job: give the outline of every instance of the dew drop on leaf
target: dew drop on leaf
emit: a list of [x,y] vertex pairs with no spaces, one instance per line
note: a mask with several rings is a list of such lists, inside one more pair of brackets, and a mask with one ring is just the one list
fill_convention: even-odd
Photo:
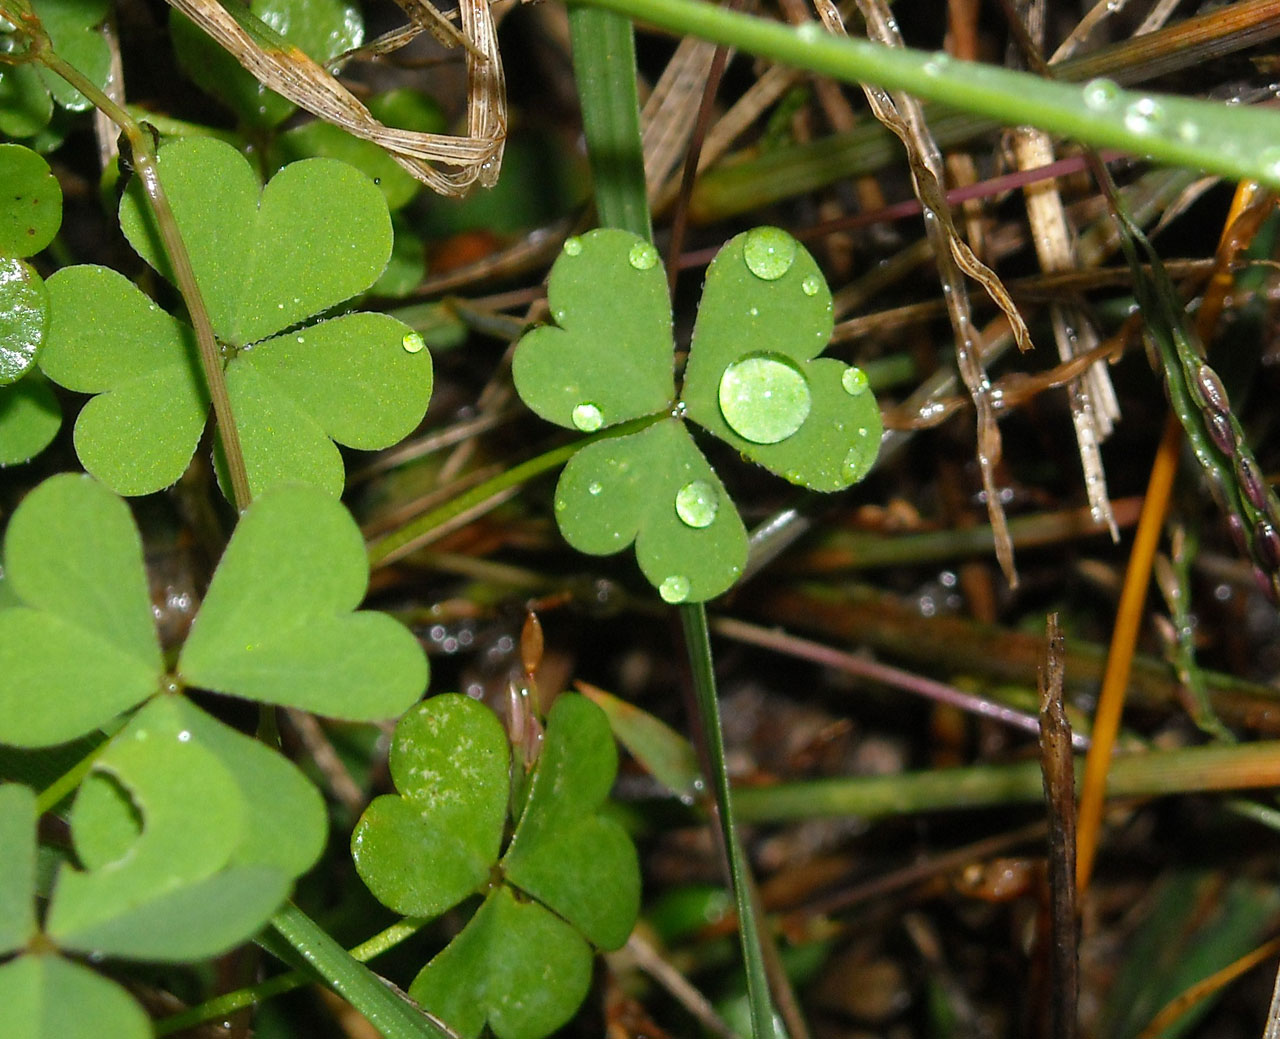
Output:
[[1103,111],[1114,105],[1119,95],[1119,89],[1115,82],[1104,78],[1097,78],[1086,83],[1083,89],[1083,99],[1086,107],[1094,111]]
[[775,356],[761,354],[750,356],[726,368],[719,385],[719,402],[722,414],[731,428],[741,436],[755,443],[768,444],[777,443],[792,435],[802,426],[810,411],[811,397],[808,384],[803,374],[790,362]]
[[701,529],[709,526],[714,522],[719,504],[719,494],[709,482],[702,480],[697,480],[684,485],[677,493],[675,501],[676,512],[683,523],[691,527]]
[[875,458],[876,452],[867,450],[861,447],[850,448],[843,461],[842,468],[844,477],[851,482],[858,482],[865,476]]
[[628,259],[631,266],[636,269],[642,271],[652,269],[658,262],[658,253],[655,247],[645,242],[637,242],[630,249]]
[[564,242],[563,249],[564,253],[570,256],[577,256],[581,254],[583,247],[582,240],[578,237],[574,236],[569,238]]
[[743,247],[745,263],[750,271],[763,280],[776,280],[786,274],[794,262],[797,246],[795,239],[780,228],[766,226],[753,229],[747,233]]
[[602,485],[598,482],[594,481],[589,484],[587,489],[589,494],[593,496],[598,496],[602,491]]
[[869,384],[868,378],[862,369],[854,365],[845,369],[841,377],[842,386],[849,395],[857,396],[867,391]]
[[582,432],[593,432],[601,428],[603,424],[603,418],[600,408],[593,403],[583,402],[574,407],[571,416],[574,426]]
[[423,336],[414,330],[405,334],[402,339],[402,345],[404,350],[409,353],[414,354],[422,351],[425,347],[425,342]]
[[805,295],[810,296],[815,296],[820,291],[821,285],[821,280],[815,275],[810,275],[803,280],[802,285],[802,289]]
[[690,593],[691,583],[689,579],[682,575],[673,575],[665,578],[659,586],[658,590],[662,599],[669,603],[679,603],[684,601]]

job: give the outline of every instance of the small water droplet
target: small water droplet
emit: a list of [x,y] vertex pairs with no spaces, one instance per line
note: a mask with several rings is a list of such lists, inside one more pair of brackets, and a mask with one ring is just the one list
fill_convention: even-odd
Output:
[[574,407],[571,416],[574,426],[582,432],[593,432],[601,428],[603,424],[603,418],[600,408],[593,403],[583,402]]
[[588,493],[593,496],[598,496],[603,489],[601,483],[592,481],[588,486]]
[[1280,147],[1271,146],[1261,151],[1258,156],[1258,160],[1264,168],[1266,174],[1272,177],[1280,178]]
[[190,741],[191,737],[191,733],[187,730],[181,730],[177,735],[178,741],[185,743]]
[[808,296],[813,296],[817,295],[821,288],[821,279],[815,275],[810,275],[803,280],[802,285],[803,292]]
[[847,453],[842,464],[842,471],[845,479],[855,483],[868,473],[876,453],[867,451],[863,448],[852,448]]
[[412,331],[403,335],[402,344],[404,350],[409,353],[414,354],[421,352],[425,347],[425,342],[423,337],[419,332]]
[[1119,88],[1114,81],[1103,78],[1098,78],[1089,81],[1083,88],[1083,99],[1086,107],[1094,111],[1103,111],[1113,106],[1119,97]]
[[563,252],[570,256],[577,256],[581,254],[583,247],[583,243],[579,237],[574,236],[567,239],[563,245]]
[[808,416],[811,405],[811,394],[805,377],[790,361],[773,355],[760,354],[747,357],[725,369],[720,382],[718,395],[721,411],[727,423],[741,436],[755,443],[768,444],[780,442],[796,432]]
[[1157,101],[1150,97],[1142,97],[1135,101],[1126,108],[1124,118],[1125,127],[1132,133],[1141,134],[1152,132],[1158,127],[1164,117],[1164,111]]
[[867,391],[869,383],[866,373],[860,367],[852,366],[845,369],[841,378],[842,385],[846,392],[856,397]]
[[1199,140],[1201,131],[1199,124],[1190,120],[1184,120],[1177,126],[1177,134],[1180,139],[1187,143],[1194,143]]
[[777,280],[789,271],[794,261],[797,248],[796,240],[786,232],[778,228],[766,226],[753,229],[747,233],[743,247],[744,259],[749,270],[763,280]]
[[825,31],[821,25],[817,22],[810,21],[802,24],[795,30],[797,37],[804,41],[809,43],[816,42],[821,39],[826,35]]
[[697,480],[684,485],[677,493],[675,500],[675,509],[680,519],[688,526],[700,529],[710,526],[715,520],[719,504],[719,494],[709,482],[702,480]]
[[647,242],[637,242],[631,247],[628,257],[628,261],[633,268],[643,271],[651,269],[657,264],[659,257],[656,248]]
[[687,577],[680,575],[673,575],[665,578],[659,586],[658,591],[663,600],[669,603],[679,603],[684,601],[689,595],[691,588],[691,582]]
[[567,505],[566,501],[562,498],[556,498],[554,505],[555,511],[560,512],[564,511],[566,509]]

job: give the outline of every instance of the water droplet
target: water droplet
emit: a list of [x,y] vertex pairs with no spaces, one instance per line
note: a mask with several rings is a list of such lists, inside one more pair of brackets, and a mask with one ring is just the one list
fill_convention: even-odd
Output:
[[701,529],[709,526],[714,522],[719,504],[719,495],[715,488],[707,481],[697,480],[684,485],[677,493],[675,500],[675,509],[680,519],[688,526]]
[[1178,137],[1183,141],[1189,143],[1194,143],[1199,140],[1201,131],[1198,124],[1189,120],[1184,120],[1178,125],[1177,132]]
[[875,452],[870,452],[862,448],[852,448],[847,453],[842,464],[843,477],[851,482],[857,482],[868,472],[875,457]]
[[564,242],[563,247],[564,253],[570,256],[577,256],[581,254],[583,247],[583,243],[579,237],[574,236],[569,238]]
[[1280,178],[1280,147],[1273,146],[1262,150],[1258,156],[1258,160],[1264,168],[1264,172],[1271,177]]
[[814,296],[818,294],[821,288],[821,279],[815,275],[810,275],[803,280],[802,285],[803,292],[808,296]]
[[869,383],[866,373],[860,367],[852,366],[845,369],[841,377],[842,386],[849,395],[857,396],[867,391]]
[[810,21],[802,24],[795,30],[797,37],[806,42],[811,43],[816,42],[824,37],[826,33],[822,26],[817,22]]
[[669,603],[679,603],[684,601],[688,596],[691,589],[691,582],[687,577],[680,575],[673,575],[665,578],[659,586],[658,590],[662,599]]
[[404,350],[409,353],[414,354],[421,352],[425,347],[425,342],[423,336],[414,330],[405,334],[402,339],[402,345]]
[[598,496],[602,490],[602,485],[598,482],[593,482],[588,485],[588,493],[593,496]]
[[726,422],[741,436],[755,443],[768,444],[780,442],[796,432],[808,416],[811,405],[810,390],[804,376],[791,362],[772,355],[761,354],[748,357],[726,368],[719,385],[719,404]]
[[567,505],[566,501],[562,498],[556,498],[554,505],[555,511],[560,512],[564,511],[566,509]]
[[1103,111],[1113,106],[1119,97],[1119,88],[1116,83],[1111,80],[1103,78],[1097,78],[1086,83],[1083,89],[1083,99],[1086,107],[1094,111]]
[[643,271],[651,269],[657,264],[659,257],[656,248],[647,242],[637,242],[630,249],[628,259],[631,266],[636,269]]
[[743,248],[746,265],[752,273],[764,280],[777,280],[789,271],[794,261],[797,248],[796,240],[786,232],[778,228],[765,226],[753,229],[747,233]]
[[191,737],[191,733],[187,730],[181,730],[177,735],[178,741],[185,743],[190,741]]
[[598,406],[589,402],[583,402],[574,407],[571,416],[574,426],[582,432],[593,432],[601,428],[603,424],[603,416]]
[[1144,134],[1155,130],[1164,117],[1164,111],[1155,99],[1150,97],[1142,97],[1131,104],[1125,109],[1124,122],[1125,126],[1131,133]]

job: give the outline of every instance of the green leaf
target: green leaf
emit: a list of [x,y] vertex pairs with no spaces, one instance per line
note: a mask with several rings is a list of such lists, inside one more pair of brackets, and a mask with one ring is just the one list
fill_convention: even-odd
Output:
[[10,953],[24,946],[36,932],[35,903],[36,873],[36,828],[39,816],[34,792],[23,785],[7,783],[0,786],[0,955]]
[[148,1016],[123,988],[85,967],[52,954],[24,955],[0,967],[0,1006],[4,1007],[6,1039],[101,1039],[104,1035],[116,1039],[149,1039],[154,1034]]
[[14,465],[28,461],[43,450],[53,439],[61,424],[61,413],[57,400],[45,380],[32,373],[15,384],[0,388],[0,466]]
[[46,346],[40,357],[41,368],[52,381],[77,392],[98,394],[82,408],[75,426],[75,447],[84,467],[120,494],[147,494],[175,483],[190,463],[210,406],[201,375],[193,333],[154,304],[124,277],[102,266],[72,266],[57,271],[48,282],[52,314]]
[[48,124],[53,112],[53,101],[37,69],[31,64],[0,66],[0,133],[13,138],[23,138],[32,137]]
[[878,452],[881,430],[879,412],[864,373],[833,359],[818,359],[832,332],[832,302],[826,283],[810,254],[783,230],[763,226],[735,237],[721,249],[708,271],[693,338],[682,397],[690,418],[747,456],[794,483],[819,491],[841,490],[864,477]]
[[[33,5],[42,22],[56,53],[101,89],[110,77],[111,53],[107,41],[99,28],[109,10],[109,0],[34,0]],[[92,107],[91,101],[54,72],[40,68],[40,75],[46,87],[59,106],[71,111],[86,111]]]
[[220,562],[178,664],[183,680],[190,685],[352,720],[373,720],[402,714],[421,694],[427,682],[427,661],[415,638],[403,627],[382,613],[353,612],[364,596],[368,579],[367,555],[358,527],[340,504],[313,487],[289,486],[266,491],[243,515]]
[[378,796],[361,816],[352,838],[352,856],[360,876],[379,901],[405,915],[428,917],[440,914],[486,884],[498,856],[507,811],[509,754],[506,735],[493,712],[478,702],[455,693],[430,698],[407,713],[397,724],[390,754],[390,770],[398,795]]
[[61,223],[62,197],[60,186],[45,160],[33,151],[16,144],[0,144],[0,184],[5,184],[0,211],[0,253],[21,257],[31,256],[45,248],[54,237]]
[[[332,159],[309,160],[284,168],[263,191],[247,162],[230,146],[210,138],[190,138],[161,149],[161,171],[227,362],[226,379],[254,494],[277,482],[308,482],[337,497],[343,486],[343,466],[333,440],[360,449],[381,449],[405,437],[420,421],[432,393],[432,360],[408,326],[386,315],[358,313],[298,327],[370,286],[386,264],[391,246],[390,218],[378,189],[354,169]],[[76,425],[76,448],[85,467],[122,494],[149,493],[174,483],[190,462],[206,418],[208,397],[190,329],[161,311],[126,280],[102,268],[69,268],[52,277],[53,319],[41,362],[48,377],[76,391],[100,394],[85,406]],[[154,228],[136,189],[121,202],[121,222],[140,253],[161,270],[167,270]]]
[[[237,347],[261,340],[367,290],[386,265],[393,243],[386,203],[372,181],[347,164],[329,159],[314,159],[287,165],[263,189],[247,160],[231,146],[212,138],[186,138],[161,147],[158,168],[218,338]],[[149,208],[136,181],[126,192],[119,209],[122,227],[133,246],[151,265],[173,281]]]
[[573,456],[562,473],[555,494],[556,517],[566,541],[581,552],[600,555],[621,551],[634,541],[640,568],[667,602],[702,601],[726,591],[740,575],[748,554],[745,528],[725,488],[694,443],[682,421],[667,418],[634,434],[604,439],[588,445]]
[[354,136],[337,126],[318,119],[280,134],[276,141],[276,150],[271,154],[277,167],[303,159],[321,157],[343,161],[361,171],[379,187],[390,211],[404,207],[418,192],[423,185],[403,169],[378,145]]
[[517,902],[509,888],[501,887],[492,892],[462,932],[414,979],[408,994],[422,1006],[437,1015],[467,1039],[478,1036],[486,1022],[498,1039],[541,1039],[568,1021],[586,995],[591,973],[592,951],[574,929],[537,904]]
[[94,772],[108,774],[130,798],[142,821],[135,838],[113,862],[98,861],[93,853],[121,849],[119,799],[100,794],[75,801],[70,821],[78,852],[89,860],[85,872],[64,866],[55,883],[47,923],[48,933],[64,948],[140,959],[183,960],[218,955],[261,928],[286,896],[291,876],[272,865],[242,864],[236,854],[245,844],[250,817],[242,788],[228,766],[185,725],[191,717],[182,700],[164,696],[141,710],[94,765]]
[[0,255],[0,386],[15,382],[34,365],[37,353],[44,340],[48,319],[48,296],[44,282],[34,268],[18,258]]
[[[174,10],[171,15],[170,28],[178,61],[196,84],[232,108],[240,119],[254,127],[271,128],[282,122],[297,109],[293,103],[263,86],[224,49],[209,38],[187,18]],[[358,7],[336,0],[255,0],[249,6],[250,11],[278,33],[318,62],[323,63],[349,49],[359,46],[363,40],[363,26]]]
[[0,741],[23,746],[40,746],[63,742],[91,730],[155,691],[163,669],[143,567],[140,539],[125,503],[90,478],[67,474],[50,478],[28,495],[11,518],[5,538],[6,586],[23,606],[0,611]]
[[568,240],[553,267],[548,286],[548,300],[555,325],[536,328],[522,338],[513,357],[513,375],[519,396],[541,417],[560,426],[588,432],[670,408],[674,398],[671,314],[665,273],[655,248],[634,236],[617,230],[602,229]]
[[617,769],[617,753],[607,718],[594,704],[580,695],[568,694],[557,698],[549,715],[545,738],[525,810],[502,865],[508,880],[578,928],[590,941],[606,949],[618,949],[627,939],[638,915],[640,883],[639,866],[634,845],[619,823],[599,813],[613,785]]
[[691,803],[703,786],[702,773],[693,747],[689,740],[653,715],[629,702],[597,688],[583,685],[582,690],[584,695],[604,711],[614,736],[641,765],[660,783],[687,803]]
[[293,481],[310,483],[337,498],[343,487],[343,465],[333,441],[369,451],[396,443],[413,431],[425,411],[433,387],[430,354],[405,341],[413,332],[403,323],[384,314],[354,313],[271,339],[241,353],[228,368],[227,379],[249,472],[251,490],[256,494],[275,483]]

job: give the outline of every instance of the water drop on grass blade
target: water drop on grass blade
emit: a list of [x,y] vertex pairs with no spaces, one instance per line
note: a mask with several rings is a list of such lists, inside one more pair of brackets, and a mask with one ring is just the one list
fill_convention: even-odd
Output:
[[745,263],[750,271],[761,279],[772,281],[782,277],[790,270],[795,258],[797,247],[796,239],[777,227],[759,227],[748,232],[743,246]]
[[1114,105],[1119,95],[1119,89],[1115,82],[1104,78],[1097,78],[1086,83],[1083,89],[1083,99],[1086,107],[1094,111],[1104,111]]
[[574,426],[582,432],[593,432],[599,430],[603,424],[603,417],[599,407],[593,403],[583,402],[574,407],[571,416]]
[[811,397],[807,381],[801,372],[787,361],[770,355],[753,355],[726,368],[719,385],[719,402],[722,414],[731,428],[742,437],[755,443],[768,444],[780,442],[795,433],[803,424],[810,411]]
[[675,506],[678,517],[688,526],[700,529],[710,526],[715,520],[719,504],[719,494],[708,481],[696,480],[685,485],[676,493]]

